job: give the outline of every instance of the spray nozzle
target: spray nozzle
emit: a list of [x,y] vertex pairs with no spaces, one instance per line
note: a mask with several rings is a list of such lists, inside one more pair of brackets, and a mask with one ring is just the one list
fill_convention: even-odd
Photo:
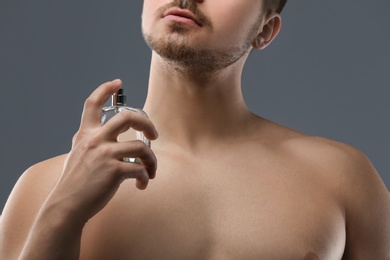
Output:
[[118,90],[118,92],[113,95],[112,96],[112,101],[111,99],[112,106],[125,106],[126,104],[126,96],[123,89],[122,88]]

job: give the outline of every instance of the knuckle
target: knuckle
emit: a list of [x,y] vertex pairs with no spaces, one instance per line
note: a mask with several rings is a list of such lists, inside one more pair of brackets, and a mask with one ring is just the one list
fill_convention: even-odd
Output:
[[133,148],[137,153],[144,154],[148,152],[146,151],[148,147],[147,146],[143,141],[139,140],[135,140],[133,146]]
[[143,166],[138,164],[132,163],[120,163],[115,166],[116,167],[114,173],[116,175],[119,177],[131,178],[135,178],[137,179],[144,178],[141,176],[145,170]]
[[121,119],[126,121],[130,121],[134,120],[134,113],[131,112],[127,110],[121,110],[121,111],[118,115]]
[[77,143],[81,138],[81,134],[78,132],[76,132],[73,136],[72,141],[73,145]]
[[100,147],[99,150],[99,154],[101,154],[101,156],[106,157],[113,154],[114,150],[111,146],[107,145],[104,145]]
[[92,136],[86,140],[85,145],[86,149],[88,150],[92,150],[98,147],[100,142],[99,138],[95,135],[93,136]]
[[83,138],[85,134],[84,133],[84,132],[80,130],[78,131],[73,135],[72,140],[72,144],[75,145],[80,142]]
[[114,172],[120,170],[120,164],[118,164],[118,161],[114,160],[108,160],[104,163],[106,163],[107,168],[112,170]]
[[113,170],[113,174],[116,176],[121,177],[127,172],[128,172],[128,168],[124,165],[123,164],[116,161],[115,162],[114,164],[113,162],[111,166],[110,164],[111,169]]
[[84,105],[84,107],[87,107],[94,106],[98,103],[97,100],[91,97],[89,97],[85,100]]
[[137,176],[144,170],[144,166],[142,164],[134,163],[126,163],[126,165],[128,165],[126,169],[130,172],[131,172],[132,176],[133,174],[135,178]]

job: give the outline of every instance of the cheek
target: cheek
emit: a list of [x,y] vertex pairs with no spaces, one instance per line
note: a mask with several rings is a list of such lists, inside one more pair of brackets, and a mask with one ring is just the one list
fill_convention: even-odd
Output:
[[218,10],[218,12],[213,13],[212,18],[216,37],[220,39],[226,43],[230,42],[233,44],[234,42],[241,41],[248,36],[248,32],[252,29],[253,25],[257,22],[260,16],[260,8],[262,7],[256,5],[255,3],[251,4],[252,0],[232,1],[226,0],[225,4],[221,7],[213,6],[215,7],[210,6],[211,10]]
[[149,25],[151,21],[153,3],[154,1],[149,0],[145,0],[143,5],[142,16],[142,26],[143,30],[144,30],[149,27]]
[[142,25],[143,29],[150,28],[151,25],[152,27],[153,22],[156,17],[156,12],[160,7],[170,3],[170,0],[144,0],[142,14]]

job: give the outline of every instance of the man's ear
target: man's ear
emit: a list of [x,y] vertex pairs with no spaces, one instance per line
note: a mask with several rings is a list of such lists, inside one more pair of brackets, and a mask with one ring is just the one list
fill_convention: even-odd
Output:
[[254,40],[252,44],[252,47],[259,50],[266,48],[275,38],[278,34],[281,28],[281,18],[279,14],[275,13],[268,17],[266,21],[262,26],[262,29]]

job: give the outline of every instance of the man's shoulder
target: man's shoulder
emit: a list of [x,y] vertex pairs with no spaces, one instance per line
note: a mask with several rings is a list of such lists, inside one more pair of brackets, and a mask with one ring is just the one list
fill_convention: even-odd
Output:
[[[29,230],[30,230],[36,215],[50,192],[56,183],[62,171],[63,163],[66,157],[64,154],[38,163],[28,168],[20,177],[12,191],[3,210],[3,214],[1,218],[0,233],[0,241],[8,241],[3,243],[5,243],[11,248],[17,248],[21,250],[22,244],[27,238]],[[8,248],[0,247],[0,252],[10,254],[14,254],[17,252],[10,252]],[[17,257],[9,257],[9,259],[13,259]]]
[[278,124],[269,121],[270,125],[266,136],[270,136],[268,143],[270,147],[275,148],[281,155],[285,155],[295,160],[310,162],[326,168],[329,166],[333,168],[339,167],[346,169],[345,167],[357,167],[359,168],[364,165],[371,164],[364,153],[351,145],[341,142],[318,136],[311,136]]
[[389,203],[388,191],[380,176],[373,165],[370,160],[363,152],[351,145],[322,137],[302,135],[304,134],[285,139],[283,142],[283,151],[292,159],[312,169],[319,169],[313,172],[319,173],[326,177],[334,186],[342,199],[346,208],[352,208],[357,213],[359,207],[362,211],[364,205],[369,205],[369,201],[384,205]]
[[314,163],[327,169],[331,169],[345,175],[344,177],[352,176],[357,177],[358,174],[368,174],[374,170],[370,161],[364,153],[353,146],[345,143],[329,139],[323,137],[302,135],[298,137],[292,138],[286,141],[286,147],[290,147],[292,152],[306,160]]
[[283,142],[282,146],[286,153],[293,158],[297,160],[320,170],[336,180],[348,183],[352,181],[360,181],[364,182],[367,178],[377,178],[378,174],[369,159],[362,151],[351,145],[341,142],[322,137],[302,135],[298,135],[287,139]]
[[341,142],[322,137],[315,136],[301,135],[294,136],[285,140],[283,145],[288,149],[291,149],[291,152],[295,153],[301,156],[306,156],[310,159],[316,161],[324,161],[324,163],[332,162],[333,166],[334,167],[338,165],[345,166],[346,164],[351,166],[355,163],[359,163],[363,160],[367,160],[366,155],[356,148],[348,144]]
[[33,211],[38,209],[40,204],[42,204],[56,183],[62,171],[63,163],[67,155],[61,155],[35,164],[28,168],[20,177],[13,189],[8,199],[5,209],[9,208],[13,208],[21,212],[24,210],[28,211],[29,208],[34,208]]
[[55,157],[39,162],[29,167],[20,177],[14,189],[20,186],[24,189],[36,189],[33,187],[39,187],[44,190],[46,186],[52,187],[56,182],[61,174],[63,165],[67,155],[60,155]]
[[311,169],[318,169],[314,172],[324,174],[334,179],[334,182],[344,182],[348,184],[355,182],[365,183],[369,179],[381,179],[368,158],[363,152],[351,145],[341,142],[318,136],[310,136],[297,131],[269,121],[268,131],[265,137],[270,136],[267,142],[267,146],[276,153],[279,157]]
[[56,156],[37,163],[28,168],[23,174],[22,177],[25,175],[32,175],[32,174],[36,176],[39,175],[43,177],[43,176],[47,174],[51,176],[56,174],[57,173],[62,171],[62,168],[67,155],[63,153],[63,155]]
[[[12,192],[8,202],[12,202],[14,199],[18,200],[24,197],[26,200],[36,198],[34,199],[43,200],[51,190],[57,181],[62,171],[63,164],[67,155],[61,155],[43,161],[35,164],[30,167],[21,175],[14,188]],[[30,195],[35,195],[31,197]]]

